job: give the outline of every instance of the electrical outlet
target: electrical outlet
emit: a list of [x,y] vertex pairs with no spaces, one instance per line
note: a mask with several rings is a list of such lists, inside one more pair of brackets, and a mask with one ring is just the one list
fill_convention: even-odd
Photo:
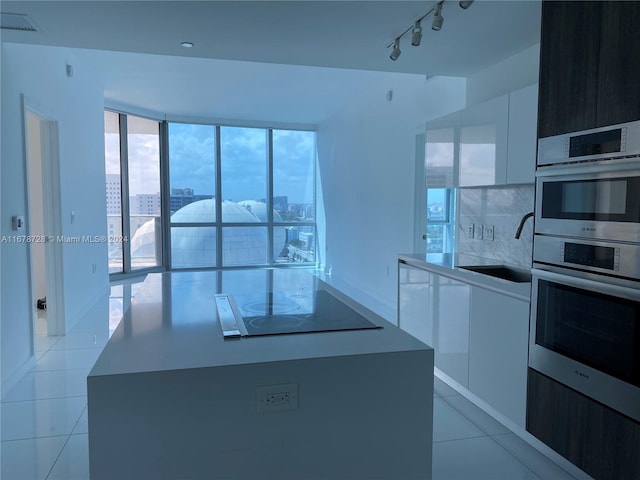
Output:
[[495,240],[494,239],[494,226],[492,225],[485,225],[483,234],[484,240],[491,241]]
[[256,388],[257,414],[294,410],[298,408],[298,384],[284,384],[278,385],[261,386]]
[[468,227],[468,238],[474,239],[474,234],[475,224],[471,223]]
[[475,239],[482,240],[483,238],[483,232],[484,226],[482,225],[478,225],[475,229]]

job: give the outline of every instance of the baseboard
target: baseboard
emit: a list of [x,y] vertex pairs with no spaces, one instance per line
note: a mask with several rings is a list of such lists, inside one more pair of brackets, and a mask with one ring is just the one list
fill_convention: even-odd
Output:
[[486,402],[474,394],[465,387],[437,368],[434,367],[434,375],[459,393],[468,400],[474,404],[507,428],[523,440],[535,448],[542,454],[551,460],[568,473],[577,479],[586,480],[592,478],[578,467],[549,447],[531,434],[524,428],[513,421],[501,413]]

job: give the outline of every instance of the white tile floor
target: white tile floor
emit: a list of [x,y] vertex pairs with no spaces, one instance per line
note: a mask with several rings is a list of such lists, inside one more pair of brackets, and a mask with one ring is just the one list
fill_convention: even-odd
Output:
[[[59,479],[70,480],[88,480],[88,424],[87,419],[86,376],[140,284],[112,286],[107,315],[105,311],[107,302],[101,303],[82,321],[65,337],[46,337],[46,318],[42,316],[37,320],[36,331],[37,364],[17,385],[2,397],[2,462],[0,476],[3,480]],[[571,475],[440,380],[435,379],[433,450],[433,480],[570,480],[589,477]]]

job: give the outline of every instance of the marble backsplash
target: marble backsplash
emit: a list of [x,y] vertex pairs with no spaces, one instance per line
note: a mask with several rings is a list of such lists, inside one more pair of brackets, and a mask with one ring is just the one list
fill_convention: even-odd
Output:
[[[533,211],[534,205],[534,185],[519,185],[515,186],[476,188],[460,188],[458,192],[458,222],[456,236],[456,253],[476,256],[502,263],[526,267],[530,267],[532,262],[533,228],[533,217],[527,220],[521,234],[520,239],[515,239],[515,233],[522,217],[527,213]],[[472,223],[477,228],[482,225],[492,225],[494,229],[494,240],[484,240],[469,237],[469,227]]]

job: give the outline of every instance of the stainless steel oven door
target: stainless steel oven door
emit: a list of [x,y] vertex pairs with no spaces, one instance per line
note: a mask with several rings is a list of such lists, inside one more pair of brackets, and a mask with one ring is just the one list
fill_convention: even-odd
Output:
[[601,165],[555,169],[549,169],[544,172],[538,172],[536,182],[535,229],[536,234],[567,236],[610,241],[640,242],[640,164],[634,163],[621,170],[609,169],[603,170]]
[[583,277],[561,273],[561,269],[550,271],[533,268],[532,273],[532,295],[529,363],[530,367],[640,422],[640,290],[599,280],[597,275],[585,273]]

